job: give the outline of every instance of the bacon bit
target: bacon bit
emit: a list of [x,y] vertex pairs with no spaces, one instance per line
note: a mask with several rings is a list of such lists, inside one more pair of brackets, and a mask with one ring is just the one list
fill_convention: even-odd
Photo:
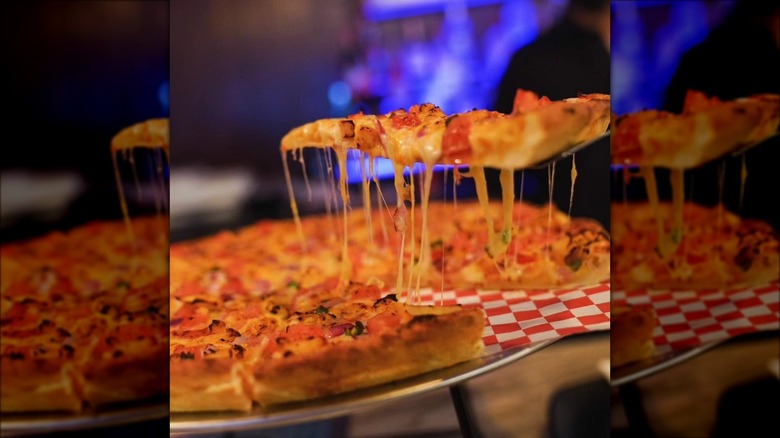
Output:
[[329,328],[328,336],[329,338],[336,337],[343,335],[346,330],[354,327],[354,325],[350,323],[343,323],[334,325]]

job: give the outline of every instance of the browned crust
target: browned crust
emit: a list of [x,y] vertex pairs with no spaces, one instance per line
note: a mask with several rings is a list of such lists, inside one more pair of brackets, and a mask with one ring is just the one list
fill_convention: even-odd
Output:
[[82,410],[82,400],[79,393],[78,378],[71,363],[61,360],[11,360],[4,357],[0,362],[0,405],[2,412],[66,411],[75,412]]
[[[613,162],[628,162],[632,164],[649,165],[672,168],[690,168],[695,167],[721,156],[746,144],[758,141],[777,130],[777,118],[770,115],[771,102],[765,103],[756,99],[739,99],[735,101],[724,102],[702,111],[682,114],[673,114],[649,110],[622,116],[618,124],[613,147]],[[624,127],[637,130],[628,136],[620,134]],[[642,150],[637,150],[635,146],[639,146]]]
[[169,120],[166,118],[158,118],[135,124],[122,130],[111,139],[111,151],[125,150],[140,147],[169,149]]
[[247,364],[243,362],[227,359],[201,359],[197,360],[170,360],[170,411],[175,412],[200,411],[249,411],[252,407],[250,376]]
[[166,366],[169,362],[168,357],[168,345],[154,350],[145,350],[134,357],[124,357],[120,359],[108,360],[96,360],[87,365],[83,371],[83,398],[92,405],[101,405],[111,403],[144,399],[168,393],[169,387],[169,373]]
[[586,138],[588,132],[596,132],[590,129],[594,115],[593,106],[587,103],[567,102],[555,102],[532,112],[514,115],[506,118],[487,119],[472,128],[469,138],[472,144],[472,154],[475,164],[499,168],[520,168],[532,166],[565,150]]
[[611,367],[616,368],[623,365],[652,357],[655,351],[652,339],[652,334],[656,324],[656,318],[652,308],[644,306],[640,307],[627,306],[613,309],[611,320]]
[[476,357],[482,351],[483,345],[481,339],[485,321],[484,315],[480,309],[464,309],[457,312],[444,315],[430,315],[418,316],[396,333],[375,337],[370,335],[358,338],[354,342],[333,344],[306,354],[293,355],[289,357],[259,362],[254,367],[254,398],[263,405],[269,405],[311,399],[351,391],[401,379],[450,366]]

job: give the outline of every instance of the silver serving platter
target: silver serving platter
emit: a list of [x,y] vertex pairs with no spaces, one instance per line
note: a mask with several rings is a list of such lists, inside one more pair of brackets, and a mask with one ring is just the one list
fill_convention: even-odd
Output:
[[0,418],[0,436],[18,436],[90,429],[94,428],[115,426],[164,418],[169,415],[169,403],[165,400],[156,400],[152,402],[138,403],[109,407],[76,413],[40,413],[18,414],[3,414]]
[[484,374],[541,350],[554,343],[557,339],[540,342],[524,348],[512,349],[481,357],[450,367],[410,378],[340,395],[304,402],[287,404],[265,408],[256,407],[253,411],[246,413],[226,412],[204,413],[171,413],[170,422],[170,434],[211,433],[276,427],[326,419],[349,414],[385,403],[450,386]]
[[697,356],[727,341],[727,339],[707,343],[693,348],[675,351],[663,355],[655,356],[649,359],[642,361],[628,364],[611,370],[610,377],[610,384],[615,387],[629,383],[652,375],[684,362]]

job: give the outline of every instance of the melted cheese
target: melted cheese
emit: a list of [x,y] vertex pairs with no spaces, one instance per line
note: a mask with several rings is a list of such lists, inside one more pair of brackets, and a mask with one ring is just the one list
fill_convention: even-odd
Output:
[[420,249],[420,255],[419,262],[416,266],[417,274],[417,280],[414,291],[414,295],[418,303],[422,300],[420,294],[422,277],[427,273],[431,265],[431,256],[430,239],[428,223],[428,208],[432,182],[434,163],[426,163],[422,188],[421,210],[422,218],[422,231]]
[[305,240],[297,204],[295,199],[293,187],[290,174],[286,150],[281,152],[282,157],[284,174],[288,193],[291,210],[292,212],[298,238],[301,244],[305,246]]
[[349,284],[352,274],[352,265],[349,257],[348,244],[348,227],[349,193],[347,189],[347,148],[336,148],[337,159],[339,167],[339,183],[342,202],[343,224],[342,251],[340,269],[340,285],[344,287]]
[[308,196],[308,201],[311,202],[312,198],[312,192],[308,177],[307,170],[304,157],[303,149],[300,149],[299,152],[298,160],[301,166],[303,174],[303,177]]
[[576,167],[575,155],[572,155],[571,181],[570,196],[569,206],[568,211],[568,216],[571,217],[571,212],[573,204],[574,192],[576,179],[578,175]]
[[744,195],[746,180],[748,176],[748,172],[746,162],[746,156],[743,152],[741,160],[740,179],[739,205],[740,210],[743,205]]
[[[369,168],[369,172],[371,175],[377,190],[377,208],[381,211],[382,207],[389,211],[387,204],[382,192],[381,187],[374,168],[374,157],[370,157]],[[383,241],[386,246],[389,242],[389,237],[385,221],[380,214],[380,223],[383,236]]]
[[132,226],[130,219],[129,212],[119,170],[117,157],[120,151],[115,151],[112,154],[113,167],[120,201],[120,205],[129,241],[134,249],[136,246],[136,241]]
[[553,198],[556,163],[554,160],[552,163],[548,165],[548,214],[547,229],[546,234],[547,248],[545,252],[546,258],[549,262],[550,257],[551,247],[549,246],[551,226],[552,224]]
[[504,273],[502,268],[498,261],[500,256],[505,255],[508,246],[503,241],[501,237],[501,233],[496,233],[492,216],[490,212],[489,203],[489,196],[483,167],[479,166],[473,166],[470,170],[468,175],[474,179],[478,198],[485,220],[488,232],[488,240],[485,250],[499,272],[503,277]]
[[502,192],[502,206],[503,226],[500,238],[502,243],[501,247],[502,251],[500,255],[504,262],[505,267],[508,264],[506,260],[506,253],[513,238],[513,223],[512,219],[515,193],[514,188],[514,169],[501,169],[500,174],[500,181]]
[[396,232],[400,234],[401,240],[399,251],[397,276],[396,287],[396,293],[401,294],[402,288],[403,276],[404,253],[406,230],[406,215],[403,197],[405,182],[403,175],[404,166],[394,162],[394,183],[396,194],[396,211],[393,218]]
[[415,201],[416,193],[413,169],[414,168],[410,167],[410,184],[408,193],[410,202],[410,230],[411,234],[410,241],[410,257],[409,265],[410,267],[408,275],[407,291],[411,296],[412,288],[412,277],[416,270],[419,260],[416,260],[415,247],[416,238],[415,221]]
[[369,233],[369,242],[373,247],[374,241],[373,234],[373,227],[371,215],[372,213],[372,208],[370,194],[370,180],[366,173],[365,161],[366,157],[364,153],[361,152],[359,156],[361,176],[363,203],[363,207],[364,215]]
[[684,192],[684,169],[671,169],[670,177],[672,190],[673,216],[673,225],[670,236],[674,251],[678,248],[683,236],[683,209],[685,197]]

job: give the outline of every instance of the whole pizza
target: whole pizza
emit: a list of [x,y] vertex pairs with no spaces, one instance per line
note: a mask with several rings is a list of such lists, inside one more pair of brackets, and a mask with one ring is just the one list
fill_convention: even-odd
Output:
[[[96,220],[66,231],[56,231],[30,240],[0,245],[0,352],[1,378],[0,405],[2,412],[62,411],[76,412],[123,402],[134,402],[167,396],[169,377],[166,358],[169,345],[169,266],[169,226],[166,214],[130,218],[124,196],[118,163],[131,159],[132,150],[139,147],[168,151],[168,119],[154,119],[123,129],[112,141],[112,151],[124,220]],[[158,167],[158,177],[162,178],[162,167]]]
[[[609,237],[600,224],[588,219],[572,218],[552,205],[532,205],[515,200],[513,172],[540,162],[582,142],[603,134],[609,122],[609,95],[587,95],[556,102],[520,90],[512,115],[480,110],[448,115],[430,103],[381,115],[358,114],[338,119],[322,119],[291,130],[280,143],[294,218],[287,220],[264,220],[244,228],[172,245],[170,311],[171,411],[251,410],[256,406],[302,401],[377,385],[443,368],[478,357],[483,350],[482,335],[487,320],[481,307],[418,304],[422,287],[435,290],[552,288],[599,283],[609,276]],[[323,163],[333,183],[325,189],[338,207],[323,215],[300,218],[288,168],[288,153],[298,162],[302,147],[323,148]],[[441,202],[430,199],[433,166],[439,164],[454,164],[453,179],[475,178],[478,201]],[[347,183],[346,156],[354,151],[369,159],[363,171],[363,206],[353,210]],[[391,160],[395,170],[395,205],[387,206],[371,164],[377,156]],[[484,166],[502,168],[502,201],[488,200]],[[426,168],[419,179],[404,176],[404,170],[419,162]],[[376,205],[371,190],[373,183],[377,192]]]

